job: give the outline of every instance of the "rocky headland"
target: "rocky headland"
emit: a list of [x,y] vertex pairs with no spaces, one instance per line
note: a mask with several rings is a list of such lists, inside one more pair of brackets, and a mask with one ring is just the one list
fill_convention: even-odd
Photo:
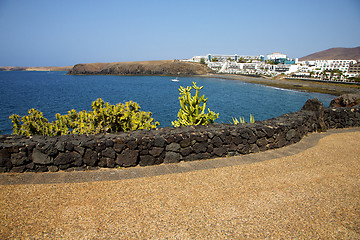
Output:
[[73,66],[55,67],[49,66],[51,67],[21,67],[3,66],[5,67],[0,67],[0,71],[67,71],[71,70]]
[[206,65],[198,63],[184,62],[179,61],[175,60],[161,60],[159,61],[147,61],[127,62],[105,63],[99,63],[77,64],[69,71],[69,74],[76,75],[86,74],[93,75],[91,74],[98,75],[154,75],[183,76],[202,75],[207,74],[213,72]]

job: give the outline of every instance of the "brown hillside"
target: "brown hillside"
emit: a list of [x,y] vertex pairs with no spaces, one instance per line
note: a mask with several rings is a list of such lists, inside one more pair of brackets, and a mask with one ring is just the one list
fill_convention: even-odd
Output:
[[183,75],[197,75],[206,74],[212,71],[205,65],[197,63],[184,62],[168,60],[163,60],[161,61],[148,61],[128,62],[106,63],[101,63],[79,64],[75,65],[69,72],[69,74],[85,74],[124,75]]
[[360,47],[350,48],[344,48],[341,47],[337,48],[332,48],[322,51],[311,54],[303,57],[299,59],[300,61],[321,60],[328,60],[335,59],[333,60],[342,59],[347,59],[352,60],[350,59],[356,60],[360,59]]

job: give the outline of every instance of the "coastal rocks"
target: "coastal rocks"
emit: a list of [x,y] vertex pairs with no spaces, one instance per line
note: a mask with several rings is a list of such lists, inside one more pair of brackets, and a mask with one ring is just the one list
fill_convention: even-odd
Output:
[[322,102],[321,102],[316,98],[312,99],[309,99],[302,108],[301,110],[304,111],[311,111],[315,113],[315,116],[317,121],[316,128],[315,130],[319,132],[325,132],[326,130],[326,126],[324,120],[324,110]]
[[304,135],[316,131],[322,131],[327,129],[360,126],[360,106],[341,108],[324,108],[321,102],[316,99],[310,99],[305,104],[301,111],[285,114],[279,117],[252,124],[213,124],[206,126],[190,126],[174,128],[170,127],[145,131],[141,130],[131,132],[112,134],[80,135],[71,135],[54,137],[36,136],[29,137],[10,135],[0,136],[0,172],[55,172],[61,170],[68,171],[89,170],[101,167],[111,168],[155,165],[164,163],[171,164],[183,161],[191,161],[253,153],[283,147],[300,141]]
[[360,103],[360,94],[344,94],[332,100],[329,107],[352,107]]

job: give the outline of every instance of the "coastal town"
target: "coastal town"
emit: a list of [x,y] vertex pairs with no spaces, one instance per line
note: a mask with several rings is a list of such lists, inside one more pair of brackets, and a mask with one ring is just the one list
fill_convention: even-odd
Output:
[[195,56],[190,59],[181,60],[187,62],[196,62],[205,64],[210,68],[218,73],[237,74],[242,75],[259,76],[267,78],[271,78],[279,76],[280,78],[310,80],[318,81],[335,82],[359,83],[360,69],[360,60],[358,59],[308,60],[310,61],[301,61],[297,58],[293,59],[284,54],[275,51],[274,53],[266,55],[266,60],[264,55],[251,56],[234,54],[235,55],[214,55],[210,54],[203,56]]

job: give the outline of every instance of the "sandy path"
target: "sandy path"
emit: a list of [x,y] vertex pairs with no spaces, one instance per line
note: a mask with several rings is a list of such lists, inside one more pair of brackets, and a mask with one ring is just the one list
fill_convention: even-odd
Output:
[[316,146],[298,154],[256,163],[176,174],[116,181],[100,182],[23,185],[0,185],[0,239],[167,239],[281,239],[360,239],[360,147],[360,131],[347,133],[333,134],[320,140]]

